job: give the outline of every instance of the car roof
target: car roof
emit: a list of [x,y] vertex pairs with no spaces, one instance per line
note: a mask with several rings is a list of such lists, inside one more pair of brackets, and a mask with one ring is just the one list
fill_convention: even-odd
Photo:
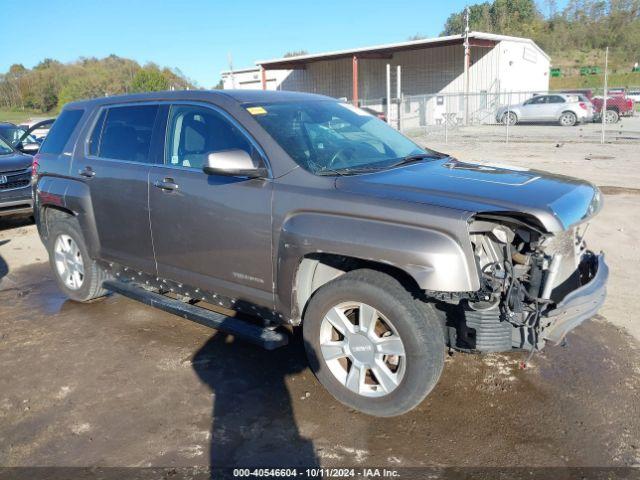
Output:
[[180,91],[164,91],[112,96],[73,102],[67,104],[64,108],[86,108],[92,106],[122,103],[153,101],[213,101],[223,99],[230,99],[240,103],[267,103],[290,102],[300,102],[316,100],[330,100],[337,101],[336,99],[326,96],[301,92],[258,90],[184,90]]

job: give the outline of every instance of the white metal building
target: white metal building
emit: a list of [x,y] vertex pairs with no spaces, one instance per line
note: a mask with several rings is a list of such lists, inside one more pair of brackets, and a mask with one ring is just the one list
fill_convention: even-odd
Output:
[[[345,98],[357,105],[364,105],[386,111],[387,87],[390,93],[390,104],[398,105],[386,113],[391,117],[406,114],[407,118],[414,118],[418,125],[437,124],[454,115],[456,123],[469,121],[484,123],[492,121],[495,104],[504,103],[508,92],[543,92],[549,90],[549,56],[530,39],[470,31],[467,38],[468,44],[465,49],[465,35],[456,35],[323,53],[257,61],[258,68],[235,72],[235,88],[257,88],[302,91],[323,94],[337,98]],[[397,84],[397,67],[401,68],[400,89]],[[225,88],[229,88],[229,72],[225,72]],[[251,76],[250,81],[239,80],[244,73]],[[387,86],[387,64],[392,72]]]
[[[221,77],[223,84],[223,89],[227,90],[232,89],[262,89],[262,71],[260,67],[253,67],[251,68],[229,71],[223,71]],[[277,90],[284,78],[288,76],[291,71],[285,70],[271,70],[265,73],[265,85],[267,90]]]

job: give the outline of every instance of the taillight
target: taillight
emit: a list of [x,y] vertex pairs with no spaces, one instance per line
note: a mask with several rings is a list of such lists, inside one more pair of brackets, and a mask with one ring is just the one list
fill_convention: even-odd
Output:
[[582,102],[579,102],[579,105],[582,109],[587,110],[587,106],[586,103]]
[[32,168],[32,173],[31,171],[32,178],[35,178],[37,176],[38,172],[39,162],[40,156],[41,155],[37,154],[33,157]]

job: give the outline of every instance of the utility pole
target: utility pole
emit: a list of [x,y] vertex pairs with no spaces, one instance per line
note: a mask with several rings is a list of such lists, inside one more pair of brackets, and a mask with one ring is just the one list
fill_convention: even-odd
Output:
[[468,5],[465,9],[465,20],[464,43],[464,87],[465,103],[464,101],[465,109],[465,125],[468,125],[469,115],[469,76],[470,56],[469,33],[469,8]]
[[231,79],[232,87],[234,90],[236,88],[235,79],[235,75],[233,70],[233,66],[232,55],[230,51],[228,54],[228,66],[230,74]]

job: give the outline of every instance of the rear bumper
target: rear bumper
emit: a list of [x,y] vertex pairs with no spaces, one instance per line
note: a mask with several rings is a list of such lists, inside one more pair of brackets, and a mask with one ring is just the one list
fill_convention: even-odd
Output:
[[596,314],[606,299],[606,286],[609,274],[609,269],[604,259],[604,253],[598,255],[588,252],[581,265],[588,273],[589,279],[586,283],[568,294],[551,310],[544,315],[542,336],[545,340],[559,344],[569,332]]

